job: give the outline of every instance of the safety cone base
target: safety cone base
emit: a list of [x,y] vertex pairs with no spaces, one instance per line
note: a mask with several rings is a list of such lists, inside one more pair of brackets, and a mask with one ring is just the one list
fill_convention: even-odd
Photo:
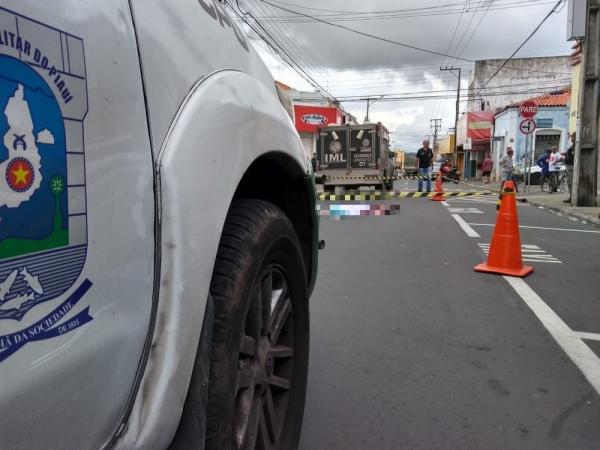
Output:
[[432,201],[444,201],[445,199],[444,194],[440,192],[441,193],[437,193],[432,197],[429,199]]
[[533,267],[529,266],[522,266],[521,268],[517,269],[502,268],[490,266],[486,263],[481,263],[474,267],[474,271],[481,272],[518,277],[524,277],[528,275],[534,271]]

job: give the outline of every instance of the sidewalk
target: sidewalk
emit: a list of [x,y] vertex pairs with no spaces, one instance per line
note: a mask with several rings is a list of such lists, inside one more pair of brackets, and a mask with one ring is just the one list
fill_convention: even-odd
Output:
[[[519,188],[520,192],[517,196],[517,201],[526,202],[534,206],[545,209],[555,214],[565,216],[583,223],[592,225],[600,228],[600,206],[594,207],[574,207],[567,203],[562,202],[569,196],[561,193],[554,193],[552,194],[539,191],[539,186],[534,185],[530,186],[530,194],[524,194],[525,186],[519,183]],[[494,189],[499,189],[500,184],[495,182],[485,185],[479,180],[469,182],[474,184],[480,185],[484,188],[488,187]],[[597,199],[597,205],[600,205],[600,195]]]
[[[532,186],[533,193],[527,194],[522,193],[517,196],[517,200],[526,202],[534,206],[546,209],[558,215],[562,215],[600,228],[600,207],[574,207],[567,203],[562,203],[568,196],[560,193],[545,193],[535,192],[537,186]],[[600,205],[600,196],[597,199],[597,205]]]

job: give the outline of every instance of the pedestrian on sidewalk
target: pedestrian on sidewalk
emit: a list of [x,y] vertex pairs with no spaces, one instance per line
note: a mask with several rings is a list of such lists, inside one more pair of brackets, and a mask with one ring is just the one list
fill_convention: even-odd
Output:
[[486,155],[484,159],[481,167],[483,184],[487,184],[490,182],[490,178],[493,167],[493,160],[488,152]]
[[572,193],[573,174],[574,164],[574,158],[576,138],[576,132],[571,133],[571,145],[567,150],[565,154],[564,161],[565,167],[567,171],[567,178],[569,193],[569,198],[562,201],[565,203],[571,203]]
[[418,168],[418,192],[422,192],[423,188],[423,179],[427,180],[426,181],[426,191],[431,193],[431,179],[433,160],[433,153],[429,145],[429,140],[425,139],[423,142],[423,147],[418,150],[416,154],[416,161],[415,168]]
[[518,192],[516,181],[513,175],[513,162],[512,158],[514,153],[512,148],[508,147],[505,155],[499,160],[499,164],[501,171],[501,180],[502,178],[501,186],[501,190],[502,190],[506,181],[510,180],[514,181],[515,191]]
[[558,178],[560,163],[564,159],[562,155],[558,152],[558,147],[552,147],[549,159],[549,175],[550,181],[549,183],[550,193],[556,192],[558,187]]
[[536,161],[536,164],[541,168],[540,177],[540,191],[543,192],[544,182],[549,182],[549,162],[551,153],[551,149],[547,149],[545,153],[540,156]]

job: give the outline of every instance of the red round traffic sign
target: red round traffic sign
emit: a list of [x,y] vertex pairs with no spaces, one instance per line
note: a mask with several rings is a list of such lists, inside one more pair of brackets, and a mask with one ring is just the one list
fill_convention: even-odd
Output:
[[519,112],[520,116],[527,119],[531,119],[532,118],[537,114],[538,110],[538,105],[533,101],[524,101],[519,107]]
[[534,120],[530,119],[525,119],[520,122],[519,127],[521,133],[526,134],[531,134],[536,128],[536,124]]

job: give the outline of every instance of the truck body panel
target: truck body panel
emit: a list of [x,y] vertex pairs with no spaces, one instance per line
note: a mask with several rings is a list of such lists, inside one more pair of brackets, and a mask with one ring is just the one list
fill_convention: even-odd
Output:
[[389,156],[389,134],[382,124],[364,124],[351,126],[329,126],[320,129],[317,144],[317,160],[318,174],[325,176],[325,186],[377,185],[384,184],[383,177],[391,177],[393,173],[393,166]]

